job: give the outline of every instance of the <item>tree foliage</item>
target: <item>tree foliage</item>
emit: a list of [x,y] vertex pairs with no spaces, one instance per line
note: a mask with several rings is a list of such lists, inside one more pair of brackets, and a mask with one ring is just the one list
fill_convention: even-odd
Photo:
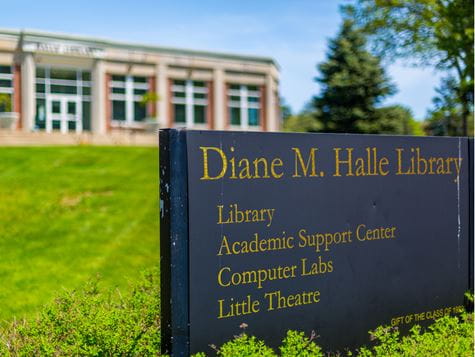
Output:
[[315,79],[321,86],[321,94],[313,99],[316,119],[321,125],[323,131],[332,132],[375,133],[379,132],[377,122],[380,118],[376,108],[385,98],[395,92],[395,88],[390,82],[380,63],[380,59],[366,50],[366,40],[364,35],[354,27],[353,21],[348,19],[343,22],[342,28],[336,38],[330,41],[329,48],[326,61],[318,66],[321,76]]
[[316,132],[321,131],[322,127],[321,123],[317,122],[312,114],[304,112],[304,113],[288,116],[284,121],[283,130],[287,132]]
[[[434,108],[428,114],[428,116],[425,122],[425,130],[428,135],[439,136],[454,136],[463,135],[463,108],[457,97],[457,81],[452,77],[448,77],[443,80],[441,86],[436,89],[437,95],[433,100]],[[468,122],[468,134],[473,136],[473,112],[472,112]]]
[[376,53],[391,60],[402,58],[412,59],[414,63],[422,65],[430,65],[440,69],[449,70],[455,74],[457,99],[462,107],[462,134],[467,135],[467,120],[473,110],[474,60],[474,9],[472,0],[357,0],[356,5],[345,7],[345,11],[371,38]]
[[369,132],[383,134],[412,135],[425,135],[419,122],[414,119],[410,109],[401,105],[392,105],[376,109],[376,114],[377,120],[371,123],[368,123],[368,127],[365,132]]

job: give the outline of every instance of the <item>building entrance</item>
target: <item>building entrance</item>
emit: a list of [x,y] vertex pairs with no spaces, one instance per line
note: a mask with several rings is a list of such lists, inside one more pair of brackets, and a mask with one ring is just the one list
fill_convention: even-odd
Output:
[[84,131],[90,130],[90,117],[91,83],[90,72],[83,70],[43,66],[36,67],[36,127],[47,132],[58,131],[65,133],[71,132],[80,133]]
[[54,130],[58,130],[62,133],[74,132],[81,133],[83,128],[82,127],[81,99],[79,96],[69,95],[47,95],[46,102],[46,132],[51,132]]

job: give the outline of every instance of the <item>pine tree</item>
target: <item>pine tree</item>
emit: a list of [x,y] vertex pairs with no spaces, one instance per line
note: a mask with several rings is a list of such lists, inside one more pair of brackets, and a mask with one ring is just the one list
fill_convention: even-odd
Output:
[[365,49],[366,40],[363,34],[355,28],[351,20],[345,20],[339,33],[336,38],[330,41],[329,50],[326,61],[318,66],[321,76],[315,79],[321,85],[321,95],[313,98],[313,103],[316,110],[316,119],[321,123],[322,131],[329,132],[347,132],[360,133],[375,132],[370,128],[376,128],[375,122],[382,117],[378,115],[376,107],[385,97],[394,93],[396,89],[389,81],[381,65],[380,60]]

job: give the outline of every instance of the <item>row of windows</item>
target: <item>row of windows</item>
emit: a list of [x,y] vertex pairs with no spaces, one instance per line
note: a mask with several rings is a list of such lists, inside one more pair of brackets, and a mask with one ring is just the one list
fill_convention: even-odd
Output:
[[[65,95],[76,96],[83,106],[82,117],[88,122],[85,127],[89,127],[91,92],[91,72],[87,71],[38,66],[36,70],[36,123],[38,128],[43,128],[46,115],[47,98],[56,95]],[[151,91],[149,77],[124,75],[112,75],[109,84],[109,98],[111,105],[111,119],[117,123],[131,124],[144,121],[146,117],[150,115],[147,111],[147,104],[144,96]],[[171,95],[173,123],[189,126],[198,125],[207,123],[209,107],[209,90],[208,83],[204,81],[188,80],[172,80]],[[258,86],[231,84],[227,86],[226,101],[229,121],[232,126],[243,128],[259,127],[261,119],[261,92]],[[0,65],[0,111],[11,111],[13,92],[13,72],[11,66]]]
[[[111,117],[113,121],[131,124],[131,123],[143,121],[148,116],[146,104],[143,99],[145,94],[150,90],[148,77],[112,75],[109,84],[109,96],[111,103],[112,113]],[[193,80],[173,80],[171,88],[171,101],[173,109],[173,123],[189,126],[206,124],[209,110],[209,89],[206,82]],[[256,86],[230,84],[227,91],[227,103],[228,113],[231,125],[243,128],[256,127],[260,126],[261,108],[261,90]]]

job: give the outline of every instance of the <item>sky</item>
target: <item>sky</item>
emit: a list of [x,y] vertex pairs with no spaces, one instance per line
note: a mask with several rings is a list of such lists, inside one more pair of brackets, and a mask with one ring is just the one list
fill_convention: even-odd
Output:
[[[318,74],[316,65],[325,59],[329,39],[335,37],[341,23],[339,6],[351,0],[247,0],[232,1],[202,0],[197,1],[185,0],[177,1],[143,0],[138,1],[124,0],[82,0],[78,1],[48,0],[34,1],[16,0],[1,2],[2,14],[9,14],[0,18],[0,27],[12,29],[30,29],[91,36],[120,41],[182,48],[264,56],[274,58],[280,66],[280,93],[294,113],[299,112],[311,98],[319,93],[319,88],[314,79]],[[389,76],[398,88],[398,93],[386,100],[385,104],[402,104],[410,107],[417,119],[423,119],[431,105],[435,93],[434,89],[439,83],[442,74],[430,68],[416,68],[407,63],[394,63],[386,66]]]

